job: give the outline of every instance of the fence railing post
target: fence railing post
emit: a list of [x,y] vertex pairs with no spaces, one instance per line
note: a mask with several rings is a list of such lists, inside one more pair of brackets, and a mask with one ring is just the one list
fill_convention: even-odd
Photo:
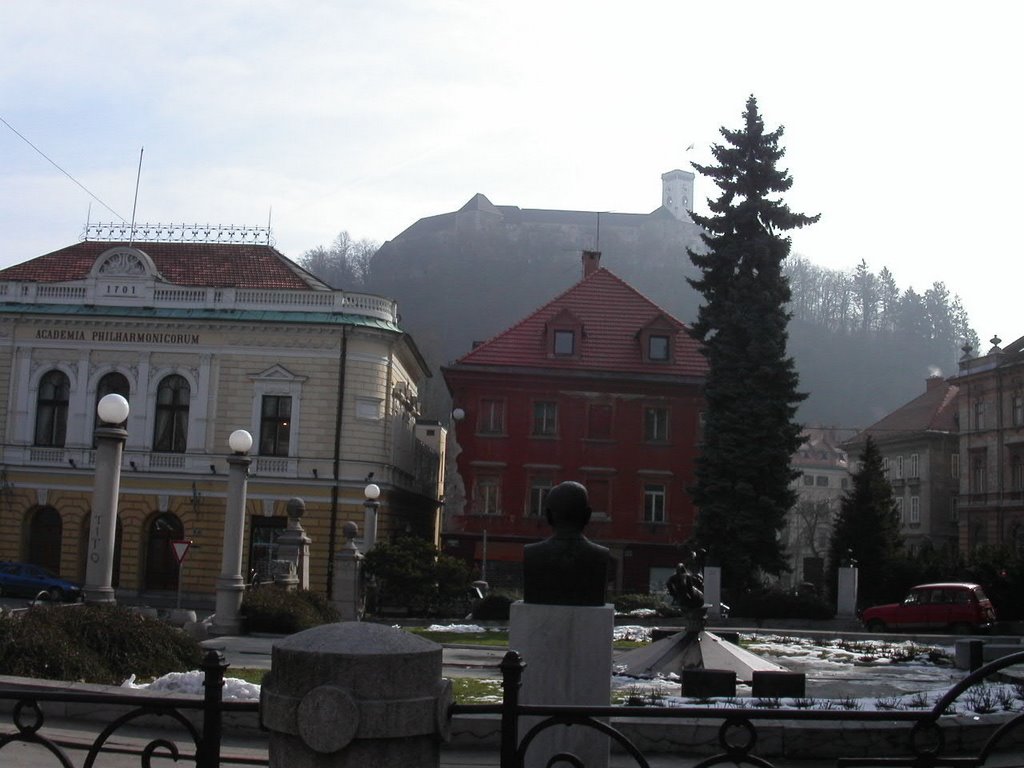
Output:
[[526,665],[518,652],[510,650],[505,655],[499,667],[502,673],[503,700],[501,714],[501,731],[500,764],[501,768],[518,768],[516,757],[519,739],[518,728],[519,715],[518,711],[522,674]]
[[224,675],[228,665],[222,653],[216,650],[209,650],[204,657],[202,667],[204,674],[204,697],[202,738],[197,750],[196,763],[198,768],[219,768],[220,758],[222,732],[222,710]]

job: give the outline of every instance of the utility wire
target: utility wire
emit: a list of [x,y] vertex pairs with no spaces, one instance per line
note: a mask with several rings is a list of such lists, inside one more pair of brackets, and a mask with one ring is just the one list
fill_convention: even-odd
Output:
[[88,189],[41,150],[27,138],[13,127],[13,126],[0,115],[0,121],[41,156],[96,201],[124,223],[125,218],[115,211],[96,195]]

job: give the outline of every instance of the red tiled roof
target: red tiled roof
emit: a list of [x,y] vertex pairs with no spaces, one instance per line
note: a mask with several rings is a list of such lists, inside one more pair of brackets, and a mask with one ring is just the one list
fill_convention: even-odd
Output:
[[861,432],[844,445],[862,444],[869,435],[877,442],[882,442],[909,437],[915,434],[927,432],[943,432],[954,433],[959,430],[956,419],[958,407],[957,398],[960,387],[945,381],[930,383],[925,393],[887,415]]
[[[264,245],[205,243],[146,242],[131,244],[151,258],[162,276],[171,284],[189,286],[309,290],[326,289],[326,285],[291,261],[275,249]],[[104,241],[83,241],[0,271],[0,281],[65,282],[87,278],[98,256],[109,249],[129,244]]]
[[[687,327],[605,268],[600,268],[512,327],[477,347],[456,362],[460,365],[489,365],[554,369],[702,377],[706,375],[707,365],[698,341],[691,336]],[[578,357],[553,357],[548,355],[546,323],[567,310],[582,323],[584,332]],[[643,362],[638,332],[650,322],[660,318],[677,329],[671,363]]]

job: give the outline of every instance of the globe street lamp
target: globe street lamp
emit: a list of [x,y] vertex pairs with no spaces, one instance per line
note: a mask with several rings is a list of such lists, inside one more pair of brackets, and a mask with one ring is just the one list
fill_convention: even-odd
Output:
[[98,424],[95,430],[96,452],[93,500],[88,539],[86,582],[83,590],[85,603],[115,603],[114,591],[111,585],[113,568],[113,554],[116,530],[121,458],[128,431],[120,425],[127,420],[129,413],[128,401],[120,394],[109,394],[101,398],[97,406]]
[[245,585],[241,570],[248,470],[252,460],[248,453],[253,443],[252,434],[242,429],[230,433],[228,444],[233,453],[228,458],[228,488],[225,518],[221,572],[216,581],[216,607],[210,631],[212,635],[238,635],[240,628],[239,613]]

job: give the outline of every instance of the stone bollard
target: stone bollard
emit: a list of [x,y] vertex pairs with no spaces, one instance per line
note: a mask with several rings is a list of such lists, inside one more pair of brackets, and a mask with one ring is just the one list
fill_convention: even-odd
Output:
[[377,766],[402,766],[406,768],[437,768],[440,764],[440,741],[448,737],[451,682],[442,678],[442,646],[388,626],[358,622],[346,622],[320,626],[282,639],[273,645],[271,670],[261,685],[261,723],[269,732],[269,768],[373,768]]

